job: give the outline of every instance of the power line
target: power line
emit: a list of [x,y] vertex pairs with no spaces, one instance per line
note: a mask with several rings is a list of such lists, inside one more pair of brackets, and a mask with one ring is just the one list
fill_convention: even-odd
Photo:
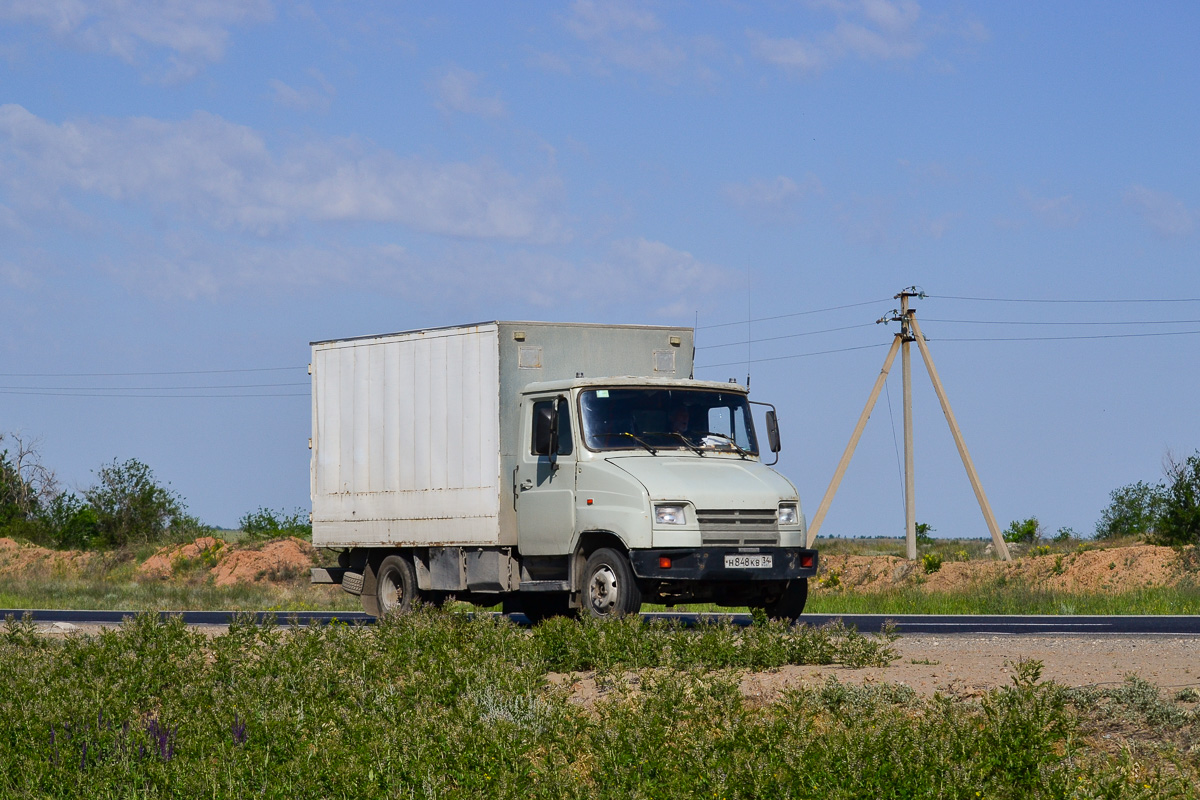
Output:
[[50,391],[31,391],[7,389],[0,389],[0,394],[9,395],[36,396],[76,397],[85,398],[232,398],[255,397],[309,397],[310,393],[274,393],[200,394],[99,394],[89,391],[54,392]]
[[164,386],[131,386],[97,387],[43,386],[0,386],[0,390],[17,390],[94,391],[98,392],[117,391],[157,391],[194,390],[260,388],[308,386],[310,382],[290,382],[282,383],[238,384],[214,385]]
[[994,342],[1017,341],[1051,341],[1132,338],[1191,335],[1200,334],[1200,329],[1190,331],[1156,332],[1139,333],[1064,336],[999,337],[925,337],[927,341],[946,342]]
[[890,302],[891,298],[886,298],[879,300],[875,300],[797,312],[772,316],[696,327],[696,330],[706,330],[737,325],[744,325],[749,323],[775,320],[845,309]]
[[920,317],[921,321],[928,322],[963,324],[1001,324],[1010,326],[1015,325],[1048,325],[1071,326],[1102,325],[1160,325],[1183,324],[1200,324],[1200,320],[1147,320],[1125,321],[1112,320],[1098,321],[1024,321],[1002,320],[985,320],[939,319]]
[[1126,304],[1149,303],[1177,303],[1200,302],[1200,298],[1154,298],[1132,299],[1044,299],[1022,298],[1002,298],[941,295],[927,294],[926,298],[959,300],[985,302],[1031,303],[1066,304]]
[[[890,342],[883,342],[874,344],[797,354],[753,359],[753,363],[765,362],[801,358],[820,355],[839,353],[890,346]],[[697,365],[696,369],[706,369],[719,367],[744,365],[746,360],[703,365]]]
[[858,324],[792,334],[769,337],[755,338],[723,344],[697,347],[696,350],[706,350],[743,345],[794,338],[827,333],[874,326],[874,322]]
[[117,377],[140,376],[181,375],[215,374],[234,373],[261,372],[307,369],[307,365],[301,366],[231,369],[162,371],[150,372],[103,372],[81,373],[0,373],[0,377]]

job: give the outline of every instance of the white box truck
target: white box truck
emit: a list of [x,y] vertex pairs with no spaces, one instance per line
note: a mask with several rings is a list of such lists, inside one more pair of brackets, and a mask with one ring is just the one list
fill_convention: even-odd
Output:
[[[409,608],[414,601],[439,604],[449,597],[521,611],[532,620],[580,611],[603,618],[635,613],[644,601],[674,604],[701,602],[764,608],[772,616],[794,619],[804,610],[808,578],[817,573],[817,553],[805,547],[805,522],[794,485],[763,462],[747,389],[739,384],[692,380],[693,332],[690,328],[499,321],[312,343],[311,499],[314,546],[340,550],[338,568],[314,569],[313,582],[342,584],[373,615]],[[768,451],[779,453],[779,438],[774,407],[763,403]]]

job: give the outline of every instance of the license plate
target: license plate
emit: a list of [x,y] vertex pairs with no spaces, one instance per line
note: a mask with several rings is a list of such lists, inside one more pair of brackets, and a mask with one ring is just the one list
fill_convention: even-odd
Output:
[[773,556],[761,554],[743,555],[737,555],[727,554],[724,558],[724,562],[725,568],[740,569],[769,569],[773,567]]

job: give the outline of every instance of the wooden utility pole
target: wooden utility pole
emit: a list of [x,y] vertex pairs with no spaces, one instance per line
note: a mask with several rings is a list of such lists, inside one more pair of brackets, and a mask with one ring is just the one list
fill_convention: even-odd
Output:
[[915,291],[905,290],[896,296],[901,302],[899,321],[901,326],[900,338],[902,342],[903,412],[905,512],[906,558],[913,561],[917,558],[916,538],[914,464],[913,441],[912,400],[910,347],[913,336],[910,329],[910,318],[915,312],[909,310],[909,297],[916,295]]
[[807,546],[812,547],[884,384],[898,350],[902,352],[903,396],[905,460],[905,502],[907,559],[916,559],[915,492],[913,450],[910,343],[916,341],[954,440],[993,540],[996,553],[1005,561],[1012,559],[1000,532],[943,387],[916,319],[915,310],[909,309],[909,298],[925,296],[912,286],[895,296],[901,301],[901,310],[876,322],[897,321],[902,328],[895,336],[886,358],[831,481],[807,530]]
[[914,314],[911,320],[912,329],[932,383],[940,403],[960,456],[992,538],[996,551],[1004,561],[1011,560],[1007,545],[1002,536],[959,427],[955,418],[925,341]]
[[807,530],[807,547],[812,547],[821,526],[847,468],[889,372],[901,343],[900,334],[896,334],[880,373],[872,389],[867,402],[859,418],[848,444],[836,469],[830,484]]

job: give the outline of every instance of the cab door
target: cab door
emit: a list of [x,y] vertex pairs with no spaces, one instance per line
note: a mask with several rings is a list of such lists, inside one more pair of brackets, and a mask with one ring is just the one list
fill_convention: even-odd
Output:
[[[567,553],[573,536],[575,521],[576,447],[569,402],[565,396],[529,397],[523,405],[522,446],[515,487],[519,550],[526,555],[559,555]],[[545,416],[557,411],[558,446],[554,458],[548,453],[538,454],[535,444],[538,415]]]

